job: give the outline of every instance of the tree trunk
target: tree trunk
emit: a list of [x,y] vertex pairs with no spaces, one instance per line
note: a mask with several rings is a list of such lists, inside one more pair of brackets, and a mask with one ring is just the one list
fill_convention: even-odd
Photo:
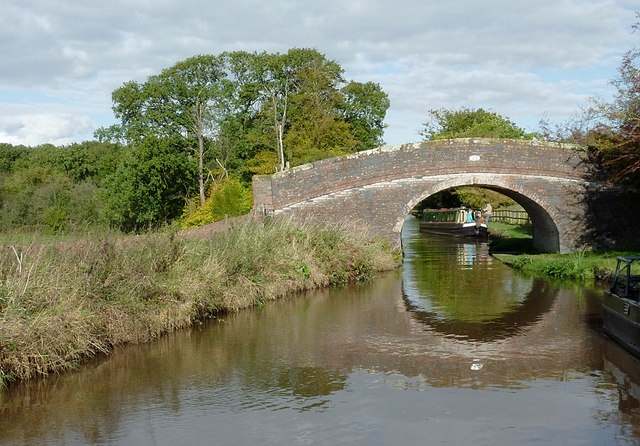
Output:
[[205,201],[205,190],[204,167],[204,143],[202,134],[200,133],[198,136],[198,165],[199,185],[199,189],[200,205],[204,207]]

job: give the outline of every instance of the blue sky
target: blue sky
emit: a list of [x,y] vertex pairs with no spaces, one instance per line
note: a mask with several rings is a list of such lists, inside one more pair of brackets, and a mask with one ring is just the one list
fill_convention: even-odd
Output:
[[401,144],[420,140],[419,132],[429,109],[466,107],[490,109],[533,131],[542,117],[558,122],[568,119],[594,96],[608,97],[612,94],[611,81],[624,52],[640,45],[640,33],[631,33],[631,27],[636,21],[637,0],[514,0],[456,1],[361,0],[312,2],[299,0],[212,2],[204,0],[125,0],[72,2],[67,0],[0,0],[0,48],[4,57],[0,66],[0,142],[31,145],[44,143],[67,144],[92,138],[94,129],[115,123],[111,110],[111,92],[128,80],[143,81],[150,75],[194,55],[236,50],[286,52],[291,47],[314,47],[342,65],[346,80],[377,81],[390,96],[391,106],[387,114],[385,140],[389,144]]

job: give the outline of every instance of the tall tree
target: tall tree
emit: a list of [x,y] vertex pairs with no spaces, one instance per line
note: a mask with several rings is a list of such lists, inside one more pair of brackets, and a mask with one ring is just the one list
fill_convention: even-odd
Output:
[[167,138],[175,141],[186,150],[194,152],[198,166],[198,178],[200,201],[204,204],[205,196],[204,165],[208,139],[213,137],[217,128],[216,117],[222,91],[220,83],[225,73],[216,57],[207,55],[192,57],[180,62],[156,75],[152,76],[142,85],[132,80],[113,92],[112,98],[114,103],[113,110],[120,123],[102,134],[117,135],[132,144],[137,144],[147,137]]
[[197,142],[197,146],[194,150],[198,161],[198,179],[200,203],[204,206],[205,198],[205,183],[204,168],[206,149],[206,138],[211,138],[216,134],[217,124],[216,120],[222,99],[223,89],[221,81],[225,74],[219,60],[213,56],[208,55],[192,57],[176,64],[170,68],[162,72],[159,79],[167,96],[167,109],[171,111],[178,126],[176,130],[188,140],[193,136]]
[[352,81],[341,89],[344,96],[343,104],[341,106],[344,119],[351,125],[354,138],[358,141],[357,150],[365,150],[374,148],[383,145],[383,135],[385,126],[384,121],[386,112],[390,105],[388,95],[381,89],[380,85],[372,82],[363,83]]
[[[603,161],[610,169],[611,178],[615,181],[622,182],[629,181],[640,183],[640,49],[634,48],[626,53],[623,58],[618,70],[619,74],[612,82],[617,91],[612,101],[594,100],[594,105],[590,111],[592,115],[591,120],[596,122],[595,128],[585,134],[585,142],[596,149],[599,153]],[[640,24],[636,24],[634,28],[637,30]]]
[[344,83],[342,68],[335,61],[327,60],[326,56],[314,50],[302,49],[293,49],[284,56],[284,61],[289,67],[296,80],[295,88],[290,97],[291,118],[289,122],[288,134],[286,139],[288,160],[294,165],[302,164],[331,156],[340,155],[354,151],[356,142],[352,134],[351,126],[340,115],[340,106],[343,102],[343,95],[338,86]]

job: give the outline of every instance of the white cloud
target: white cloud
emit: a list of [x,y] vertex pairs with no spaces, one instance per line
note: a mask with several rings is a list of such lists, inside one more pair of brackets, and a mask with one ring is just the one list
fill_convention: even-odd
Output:
[[44,113],[36,111],[36,107],[20,110],[14,110],[14,114],[0,114],[0,141],[17,145],[21,144],[32,146],[44,143],[50,143],[56,145],[64,145],[87,139],[87,135],[91,133],[94,127],[88,116],[59,112],[50,112]]
[[147,76],[195,54],[216,54],[226,50],[285,51],[292,47],[314,47],[344,66],[346,79],[378,81],[391,98],[386,140],[392,144],[417,139],[417,131],[429,108],[467,106],[483,106],[508,116],[517,123],[530,122],[544,114],[560,118],[577,109],[588,95],[606,93],[606,80],[615,74],[615,67],[624,51],[637,44],[637,36],[629,33],[635,17],[630,0],[500,0],[474,1],[361,0],[316,2],[285,0],[245,0],[212,3],[205,0],[127,0],[97,1],[0,0],[0,49],[5,63],[0,64],[0,101],[9,106],[32,106],[18,115],[24,126],[3,124],[0,141],[27,141],[24,128],[45,127],[43,115],[28,99],[35,92],[48,95],[60,107],[44,113],[47,123],[60,126],[60,130],[29,134],[28,141],[53,142],[49,140],[37,140],[35,135],[66,140],[89,137],[92,132],[78,133],[80,127],[100,125],[111,109],[110,93],[128,79],[143,81]]

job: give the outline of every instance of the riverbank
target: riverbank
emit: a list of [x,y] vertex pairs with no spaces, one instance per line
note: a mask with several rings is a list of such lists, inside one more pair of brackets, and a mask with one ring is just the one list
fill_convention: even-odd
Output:
[[594,252],[584,251],[566,254],[549,254],[537,253],[533,247],[531,225],[515,225],[497,222],[492,224],[492,238],[490,246],[491,253],[494,257],[517,270],[523,271],[535,275],[574,280],[593,280],[610,281],[615,273],[618,256],[633,255],[639,255],[638,252],[611,251],[605,252]]
[[558,278],[576,280],[593,280],[610,281],[615,273],[618,256],[640,255],[636,252],[609,251],[611,252],[583,252],[564,254],[524,254],[518,255],[493,253],[494,257],[515,269],[537,275]]
[[262,224],[249,220],[231,225],[226,231],[215,233],[206,239],[192,239],[166,234],[156,234],[138,238],[101,240],[49,245],[37,244],[3,247],[0,262],[0,387],[9,382],[76,368],[83,360],[102,352],[107,353],[119,344],[149,342],[166,332],[190,326],[220,313],[264,305],[267,301],[308,289],[370,279],[378,271],[393,269],[400,263],[399,253],[392,251],[388,241],[381,239],[371,241],[344,228],[294,224],[285,220]]

